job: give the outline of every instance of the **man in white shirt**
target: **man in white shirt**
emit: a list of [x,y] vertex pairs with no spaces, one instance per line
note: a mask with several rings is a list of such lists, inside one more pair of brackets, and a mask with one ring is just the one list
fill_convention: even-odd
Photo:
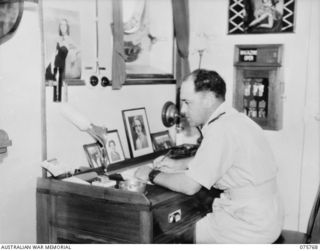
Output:
[[[197,222],[195,230],[195,243],[272,243],[279,237],[283,222],[283,211],[277,191],[276,177],[277,167],[272,152],[261,128],[248,117],[225,104],[226,84],[217,72],[199,69],[188,75],[181,87],[181,113],[185,115],[191,126],[202,126],[203,141],[193,159],[176,160],[161,157],[155,160],[154,169],[143,167],[137,170],[136,176],[143,179],[148,179],[154,183],[188,195],[192,195],[198,192],[202,186],[209,189],[213,186],[224,191],[220,197],[215,199],[212,206],[212,212]],[[182,170],[186,171],[173,173],[161,172],[161,168],[165,169]]]

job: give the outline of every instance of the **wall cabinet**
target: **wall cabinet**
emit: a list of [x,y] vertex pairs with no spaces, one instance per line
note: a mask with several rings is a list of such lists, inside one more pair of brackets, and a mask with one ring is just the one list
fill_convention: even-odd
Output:
[[235,79],[233,104],[236,109],[244,113],[261,126],[262,128],[270,130],[278,130],[282,128],[282,103],[283,81],[281,64],[282,50],[282,45],[237,45],[235,48]]

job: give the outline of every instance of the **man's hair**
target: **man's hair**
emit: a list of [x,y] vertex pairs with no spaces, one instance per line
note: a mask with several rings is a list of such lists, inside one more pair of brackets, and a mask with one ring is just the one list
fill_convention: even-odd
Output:
[[226,89],[226,85],[224,80],[222,78],[217,72],[203,69],[197,69],[185,77],[185,80],[192,78],[194,83],[195,92],[208,91],[214,92],[217,98],[222,98],[220,99],[225,100]]
[[66,34],[69,35],[70,35],[70,27],[69,23],[67,19],[64,18],[60,20],[58,28],[59,34],[61,36],[63,35],[61,29],[61,22],[65,22],[66,26]]

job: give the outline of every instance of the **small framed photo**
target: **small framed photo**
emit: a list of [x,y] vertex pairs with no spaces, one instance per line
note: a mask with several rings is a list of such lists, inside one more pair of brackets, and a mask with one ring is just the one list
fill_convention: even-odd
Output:
[[125,160],[124,153],[120,139],[118,132],[118,130],[110,130],[112,131],[108,131],[107,142],[106,148],[109,161],[110,161],[110,164],[118,162]]
[[123,110],[122,113],[123,118],[127,137],[129,146],[130,153],[131,157],[136,157],[151,153],[153,152],[153,148],[152,143],[149,126],[148,122],[145,108],[134,108],[136,109]]
[[90,166],[92,168],[97,168],[103,166],[104,160],[103,162],[103,157],[102,150],[99,145],[98,143],[94,143],[90,144],[87,144],[83,146],[85,152]]
[[171,138],[168,130],[164,131],[151,134],[153,145],[155,150],[157,151],[161,150],[170,149],[174,145],[172,140]]

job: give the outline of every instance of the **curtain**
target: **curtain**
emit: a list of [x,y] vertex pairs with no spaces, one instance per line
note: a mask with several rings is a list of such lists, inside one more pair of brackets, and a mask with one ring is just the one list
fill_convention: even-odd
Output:
[[189,15],[189,9],[188,0],[172,0],[173,15],[174,29],[174,34],[176,38],[177,49],[176,62],[176,79],[177,85],[176,94],[177,92],[176,99],[176,105],[178,110],[180,111],[180,89],[184,76],[190,73],[190,68],[188,59],[189,53],[189,39],[190,34]]
[[172,0],[173,15],[174,29],[174,33],[176,38],[177,48],[176,72],[177,86],[178,90],[181,85],[183,77],[190,73],[190,68],[188,59],[189,53],[189,33],[190,35],[189,26],[189,9],[188,0]]
[[122,86],[126,79],[125,65],[124,54],[123,29],[122,12],[122,1],[120,0],[114,0],[112,1],[113,9],[113,22],[112,26],[113,36],[113,47],[112,70],[112,89],[117,90],[121,89]]

